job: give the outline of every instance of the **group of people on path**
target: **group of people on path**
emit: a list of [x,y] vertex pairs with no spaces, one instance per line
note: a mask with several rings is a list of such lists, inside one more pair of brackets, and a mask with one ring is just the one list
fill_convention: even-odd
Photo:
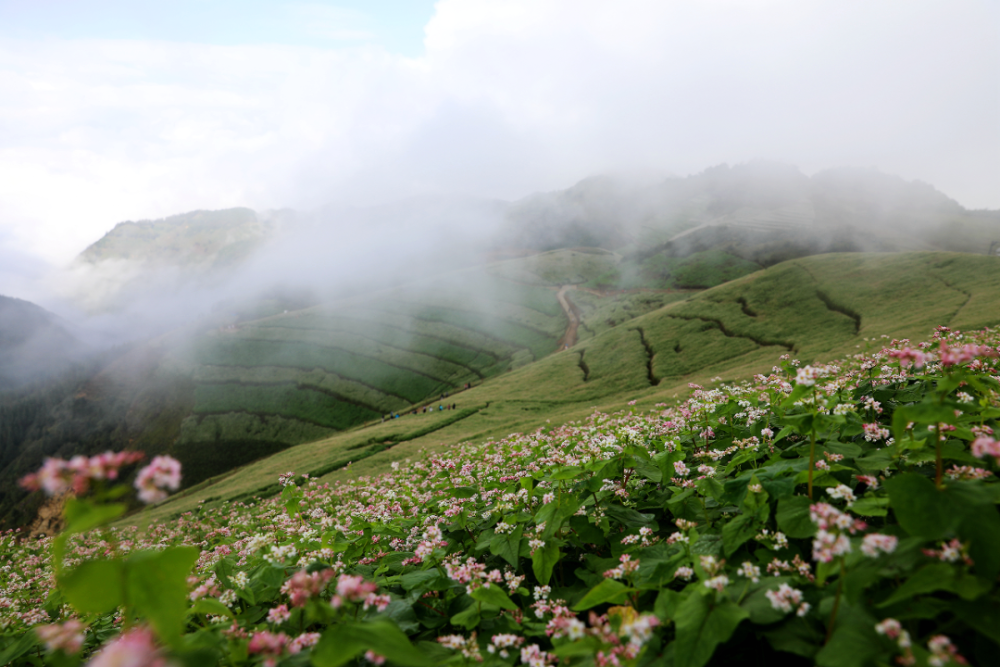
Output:
[[[432,405],[425,406],[412,409],[409,414],[413,415],[430,413],[457,409],[457,403],[441,403],[436,408]],[[381,422],[384,423],[388,420],[401,418],[399,413],[392,413],[382,416]],[[449,397],[449,393],[445,392],[440,395],[440,400],[444,400],[445,398]],[[463,390],[471,389],[471,383],[464,383]],[[405,412],[402,414],[405,416]]]

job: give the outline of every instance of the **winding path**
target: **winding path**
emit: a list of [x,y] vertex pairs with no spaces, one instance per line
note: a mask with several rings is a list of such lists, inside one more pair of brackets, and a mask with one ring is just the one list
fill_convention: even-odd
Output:
[[558,341],[558,345],[563,349],[567,349],[577,343],[577,331],[580,324],[580,319],[576,311],[576,307],[570,300],[567,294],[568,290],[576,290],[577,285],[562,285],[556,294],[557,298],[567,317],[569,322],[566,330],[562,338]]

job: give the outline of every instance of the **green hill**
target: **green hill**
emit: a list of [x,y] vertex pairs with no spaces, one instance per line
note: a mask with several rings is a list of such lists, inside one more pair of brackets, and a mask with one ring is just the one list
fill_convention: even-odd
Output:
[[154,517],[162,518],[190,509],[206,497],[217,502],[276,492],[276,475],[288,471],[307,472],[326,481],[385,471],[393,460],[417,456],[422,449],[437,449],[466,441],[478,441],[585,417],[594,409],[634,400],[641,411],[673,400],[692,382],[708,385],[720,379],[728,381],[768,371],[784,353],[805,362],[848,354],[872,345],[879,336],[924,338],[937,324],[968,330],[1000,324],[1000,258],[949,253],[909,253],[901,254],[829,254],[787,262],[669,304],[587,338],[571,348],[485,382],[454,397],[458,411],[411,415],[292,448],[202,483],[154,510]]

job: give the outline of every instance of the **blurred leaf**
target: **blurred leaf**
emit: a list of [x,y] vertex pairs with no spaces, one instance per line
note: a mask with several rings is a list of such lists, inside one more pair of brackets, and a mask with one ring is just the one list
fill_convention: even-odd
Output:
[[535,575],[539,582],[543,585],[548,585],[555,565],[561,557],[559,548],[551,540],[543,547],[537,548],[532,556],[532,568]]
[[807,496],[793,496],[779,500],[776,515],[776,520],[779,528],[787,536],[793,538],[805,538],[812,537],[816,531],[816,527],[809,517],[809,509],[811,502]]
[[748,612],[729,600],[713,607],[709,595],[693,594],[678,609],[675,620],[676,632],[675,667],[701,667],[709,661],[718,645],[727,641],[740,623],[749,616]]
[[635,591],[615,579],[605,579],[587,593],[572,609],[575,611],[584,611],[600,604],[609,603],[621,603],[625,601],[630,593]]
[[311,660],[314,667],[340,667],[365,651],[370,650],[386,658],[389,662],[406,667],[424,667],[430,664],[428,658],[418,649],[412,645],[407,637],[391,621],[378,620],[365,623],[350,622],[333,627],[324,632],[322,637],[312,651]]
[[124,563],[119,560],[91,560],[86,561],[58,579],[59,587],[69,603],[80,612],[86,614],[103,614],[111,611],[123,604]]
[[518,608],[499,584],[490,584],[489,586],[483,585],[473,590],[469,595],[475,600],[494,605],[504,609],[513,610]]
[[129,557],[127,565],[127,599],[140,615],[147,618],[162,640],[170,644],[177,644],[183,629],[187,607],[187,578],[200,553],[196,547],[181,546],[168,548],[158,552],[138,552]]
[[931,540],[942,539],[950,533],[958,518],[950,501],[937,489],[932,481],[916,473],[906,473],[888,478],[884,483],[889,493],[890,504],[899,523],[909,534]]

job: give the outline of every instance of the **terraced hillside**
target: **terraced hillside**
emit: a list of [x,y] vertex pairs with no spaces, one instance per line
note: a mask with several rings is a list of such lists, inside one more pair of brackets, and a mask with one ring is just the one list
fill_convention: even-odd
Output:
[[269,450],[318,438],[408,410],[487,378],[540,359],[555,350],[568,322],[552,288],[514,284],[477,272],[465,272],[458,287],[442,281],[394,291],[363,302],[328,304],[215,330],[198,342],[195,349],[195,403],[193,415],[184,421],[176,450],[190,465],[209,472],[230,467],[235,452],[247,460]]
[[1000,258],[949,253],[910,253],[902,254],[830,254],[790,261],[673,303],[606,330],[527,366],[491,379],[462,394],[457,414],[412,415],[295,447],[203,484],[154,511],[160,517],[193,508],[199,499],[230,500],[270,492],[278,474],[290,470],[315,474],[329,480],[385,471],[392,461],[414,456],[423,448],[436,449],[467,440],[481,440],[580,418],[599,408],[636,400],[635,410],[648,410],[677,396],[691,381],[703,384],[733,380],[770,369],[780,355],[790,354],[804,362],[851,353],[879,336],[922,337],[939,324],[969,329],[1000,325]]

